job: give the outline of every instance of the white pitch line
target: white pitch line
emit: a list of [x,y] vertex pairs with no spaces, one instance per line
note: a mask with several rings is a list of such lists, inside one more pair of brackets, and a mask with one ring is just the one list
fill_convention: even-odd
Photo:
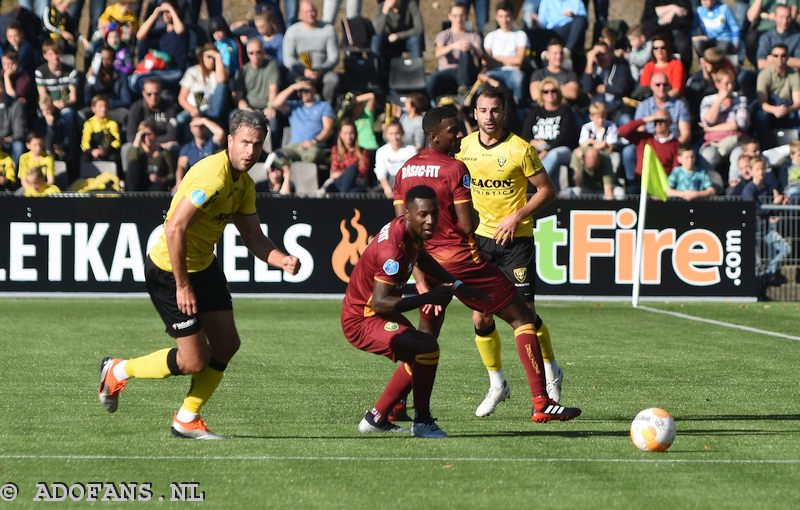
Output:
[[499,458],[453,457],[366,457],[344,456],[181,456],[136,456],[114,455],[41,455],[19,454],[0,454],[0,460],[49,460],[72,461],[96,460],[129,461],[233,461],[256,462],[306,461],[361,462],[483,462],[498,463],[502,462],[521,463],[669,463],[700,464],[784,465],[800,465],[800,459],[680,459],[658,458],[649,459],[599,458]]
[[800,341],[800,337],[792,335],[776,332],[741,325],[694,316],[677,312],[658,309],[640,305],[638,308],[646,311],[668,315],[680,318],[714,325],[744,331],[796,341]]

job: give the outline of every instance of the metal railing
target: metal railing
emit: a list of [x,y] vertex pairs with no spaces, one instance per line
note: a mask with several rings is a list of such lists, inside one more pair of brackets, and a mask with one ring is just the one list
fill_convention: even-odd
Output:
[[756,239],[756,271],[759,294],[759,299],[781,301],[800,301],[800,205],[777,205],[770,203],[761,203],[761,215],[757,218]]

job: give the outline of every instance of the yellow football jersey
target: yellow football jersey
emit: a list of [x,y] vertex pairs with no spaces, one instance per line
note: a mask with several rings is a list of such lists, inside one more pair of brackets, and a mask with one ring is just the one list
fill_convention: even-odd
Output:
[[[511,133],[502,141],[490,147],[483,146],[479,138],[479,132],[475,132],[462,139],[461,148],[456,158],[465,163],[470,173],[470,185],[473,204],[481,219],[475,234],[492,238],[499,223],[502,219],[523,207],[527,201],[527,192],[528,178],[544,170],[544,168],[534,148],[522,138]],[[533,237],[533,218],[527,217],[519,224],[514,237]]]
[[[233,170],[225,150],[197,162],[185,176],[172,200],[165,222],[165,226],[179,203],[184,197],[202,212],[190,226],[186,234],[186,255],[187,271],[192,272],[201,271],[210,265],[214,257],[214,246],[218,241],[233,214],[249,215],[257,213],[255,201],[255,186],[250,176],[246,173],[241,173],[236,181],[233,180]],[[172,271],[165,234],[163,232],[158,241],[149,254],[155,265],[166,271]]]
[[1,150],[0,151],[0,176],[4,177],[8,182],[15,183],[16,181],[16,173],[14,164],[12,158]]

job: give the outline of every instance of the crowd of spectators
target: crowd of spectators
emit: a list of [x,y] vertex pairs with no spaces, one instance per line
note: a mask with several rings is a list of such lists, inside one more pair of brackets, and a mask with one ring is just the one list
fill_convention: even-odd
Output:
[[[369,39],[358,55],[369,59],[378,80],[364,78],[363,88],[340,87],[342,59],[352,58],[352,34],[335,23],[341,0],[325,0],[323,16],[310,0],[254,0],[249,19],[226,21],[221,1],[206,1],[207,19],[200,19],[200,0],[111,1],[28,0],[1,18],[2,79],[0,83],[0,160],[4,162],[0,187],[12,191],[26,185],[23,178],[30,161],[63,161],[67,169],[66,187],[81,175],[80,166],[96,161],[113,162],[126,190],[172,189],[195,160],[224,147],[227,120],[236,109],[261,109],[270,121],[270,143],[280,156],[271,160],[289,180],[293,160],[319,165],[321,188],[329,192],[363,190],[389,192],[395,165],[376,159],[376,151],[386,143],[382,155],[408,154],[407,146],[422,148],[421,116],[433,104],[451,104],[461,109],[465,132],[472,129],[470,105],[483,83],[504,87],[516,113],[507,127],[529,139],[564,195],[597,194],[609,198],[638,190],[643,142],[653,144],[668,174],[677,167],[684,147],[693,149],[697,169],[712,182],[713,193],[741,194],[743,141],[757,141],[756,159],[772,149],[766,168],[790,195],[797,195],[788,144],[798,136],[800,101],[800,35],[797,25],[797,0],[755,0],[730,4],[714,0],[646,0],[637,27],[608,19],[608,1],[594,1],[594,26],[589,39],[587,5],[581,0],[528,0],[512,3],[453,2],[431,49],[425,48],[425,28],[417,0],[385,0],[377,4],[371,19],[363,17],[361,1],[347,0],[346,15]],[[421,91],[393,90],[388,87],[394,56],[421,59],[426,50],[435,56],[436,66]],[[358,178],[345,180],[341,160],[351,160],[358,153]],[[90,4],[88,37],[77,27],[85,3]],[[676,189],[675,197],[707,197],[706,187],[692,190]],[[351,126],[355,128],[355,152],[342,155]],[[677,188],[699,185],[704,179],[674,179]],[[52,185],[52,170],[39,164]]]
[[[429,106],[449,104],[458,109],[465,134],[473,129],[471,105],[484,84],[502,87],[513,112],[506,127],[531,141],[563,197],[598,195],[610,200],[639,191],[643,146],[650,143],[669,176],[670,196],[689,201],[723,193],[751,199],[768,196],[777,204],[800,198],[800,37],[797,0],[646,0],[637,26],[608,18],[609,0],[594,0],[593,25],[589,31],[588,0],[453,1],[447,4],[447,21],[440,27],[425,26],[418,0],[383,0],[364,14],[361,0],[345,1],[346,22],[336,23],[341,1],[254,0],[247,20],[225,20],[221,0],[178,0],[22,0],[0,19],[1,78],[0,83],[0,189],[36,197],[81,187],[86,169],[113,168],[105,183],[129,191],[172,191],[197,160],[224,148],[228,119],[238,109],[262,110],[270,124],[268,160],[263,166],[261,190],[283,195],[293,193],[291,173],[294,161],[317,166],[319,193],[374,192],[390,196],[394,177],[402,162],[424,146],[422,119]],[[437,65],[417,91],[389,86],[398,61],[420,62],[428,52]],[[360,59],[364,76],[343,76],[352,59]],[[88,5],[88,31],[78,30],[83,8]],[[433,48],[425,48],[425,32],[434,29]],[[777,240],[773,252],[787,253]]]

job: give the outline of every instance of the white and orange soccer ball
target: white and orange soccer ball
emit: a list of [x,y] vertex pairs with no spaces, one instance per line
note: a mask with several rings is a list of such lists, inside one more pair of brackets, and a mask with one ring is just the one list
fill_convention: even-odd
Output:
[[671,415],[663,409],[654,407],[639,412],[631,424],[630,431],[630,437],[635,446],[643,451],[662,452],[668,449],[675,439],[676,427],[675,421]]

